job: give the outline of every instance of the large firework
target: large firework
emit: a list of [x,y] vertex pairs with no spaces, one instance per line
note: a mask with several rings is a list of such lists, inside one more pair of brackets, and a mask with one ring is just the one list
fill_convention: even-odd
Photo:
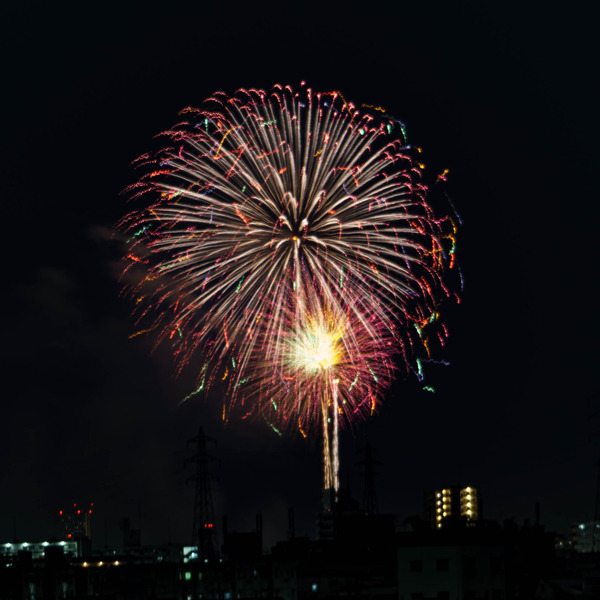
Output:
[[[184,109],[181,122],[162,135],[165,147],[136,161],[145,173],[129,190],[132,199],[143,204],[122,220],[118,228],[130,238],[126,272],[136,304],[141,329],[155,331],[157,342],[171,340],[179,368],[190,364],[199,371],[197,392],[222,381],[228,398],[224,413],[236,402],[263,414],[278,427],[287,425],[307,431],[320,424],[326,438],[328,421],[350,423],[374,411],[398,364],[410,369],[418,355],[429,355],[428,326],[438,320],[438,304],[449,294],[443,282],[444,269],[453,264],[453,233],[450,219],[437,219],[428,205],[419,167],[410,160],[402,124],[378,111],[360,110],[336,92],[322,93],[276,86],[271,90],[240,90],[232,96],[217,92],[197,109]],[[437,337],[443,343],[445,328],[437,326]],[[141,276],[130,275],[141,266]]]

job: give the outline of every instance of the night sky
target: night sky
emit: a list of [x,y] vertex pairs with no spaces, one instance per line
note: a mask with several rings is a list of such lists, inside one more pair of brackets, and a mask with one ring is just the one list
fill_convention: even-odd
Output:
[[534,521],[534,503],[540,502],[542,524],[564,534],[573,522],[593,518],[600,425],[598,282],[598,153],[597,30],[594,20],[574,3],[526,8],[511,0],[503,3],[364,3],[356,9],[349,3],[162,3],[157,7],[108,9],[84,3],[18,3],[2,10],[3,81],[0,191],[2,196],[3,368],[0,410],[0,542],[62,535],[57,511],[75,502],[94,502],[93,538],[95,547],[119,542],[118,520],[128,515],[146,543],[190,542],[193,504],[192,465],[183,463],[194,451],[186,443],[200,428],[216,440],[213,491],[218,517],[227,513],[231,530],[250,530],[261,510],[268,546],[286,535],[288,506],[296,507],[296,533],[314,535],[314,517],[320,503],[321,467],[317,440],[277,436],[263,420],[221,422],[221,398],[209,397],[178,404],[195,383],[190,377],[176,378],[168,347],[151,354],[152,339],[128,338],[136,330],[117,278],[122,247],[112,236],[113,225],[128,209],[122,190],[138,177],[129,163],[152,146],[152,136],[176,122],[179,109],[199,104],[214,91],[305,82],[315,90],[339,90],[354,103],[381,105],[406,124],[410,143],[422,147],[426,178],[449,168],[448,192],[463,221],[457,250],[465,282],[461,305],[447,306],[444,316],[451,335],[442,357],[452,366],[429,366],[425,377],[436,393],[425,392],[414,378],[399,377],[377,416],[342,435],[342,479],[361,500],[360,452],[367,434],[380,462],[376,483],[380,512],[394,512],[402,519],[422,512],[423,488],[456,484],[475,485],[481,490],[486,518]]

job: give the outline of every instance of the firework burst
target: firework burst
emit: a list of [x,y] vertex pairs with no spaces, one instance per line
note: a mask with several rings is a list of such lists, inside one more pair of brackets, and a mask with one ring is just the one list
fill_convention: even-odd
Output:
[[[402,124],[391,118],[358,109],[337,92],[323,93],[277,86],[270,90],[239,90],[234,96],[216,93],[199,108],[182,110],[182,121],[160,137],[167,142],[163,148],[136,161],[145,174],[128,191],[133,200],[142,204],[117,225],[130,239],[125,274],[141,268],[142,276],[129,288],[136,301],[139,326],[155,332],[157,341],[171,340],[179,368],[192,362],[198,370],[198,392],[222,380],[227,387],[228,407],[236,401],[302,431],[326,420],[335,399],[336,425],[339,412],[349,423],[374,411],[399,362],[409,368],[418,352],[429,353],[428,327],[437,320],[439,302],[450,295],[442,280],[446,268],[453,266],[453,227],[450,219],[436,219],[427,201],[419,170],[409,158]],[[437,336],[443,344],[446,329],[437,326]]]

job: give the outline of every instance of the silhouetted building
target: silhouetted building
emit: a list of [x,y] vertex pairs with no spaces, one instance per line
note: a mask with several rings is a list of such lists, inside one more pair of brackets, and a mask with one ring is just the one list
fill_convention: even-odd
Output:
[[124,551],[128,551],[129,549],[141,546],[141,532],[139,528],[132,528],[130,518],[125,517],[120,520],[119,524],[122,534],[122,542]]
[[557,577],[558,572],[554,546],[554,534],[546,532],[541,525],[520,527],[509,521],[502,527],[496,522],[479,521],[468,526],[443,527],[398,534],[398,600],[432,599],[449,600],[509,600],[543,598],[563,598],[563,596],[538,596],[536,591],[544,589],[544,582],[548,583]]
[[[572,523],[571,534],[570,547],[577,552],[582,553],[586,553],[600,550],[598,548],[594,548],[594,541],[597,543],[598,537],[600,537],[600,523],[595,523],[592,521],[588,522]],[[596,540],[594,540],[594,527],[596,528]]]
[[[257,512],[256,519],[256,530],[248,532],[230,532],[228,528],[226,515],[223,518],[223,529],[224,541],[222,550],[224,556],[237,560],[254,559],[261,556],[263,552],[262,545],[262,515]],[[199,559],[207,558],[199,552]],[[215,560],[214,556],[209,560]]]
[[87,508],[81,505],[74,503],[72,507],[58,512],[64,527],[66,539],[78,541],[80,555],[89,553],[91,549],[91,519],[93,504],[92,502]]
[[341,488],[335,496],[331,506],[320,511],[316,516],[317,536],[318,540],[333,540],[335,536],[336,522],[343,516],[364,516],[365,512],[360,506],[358,502],[353,498],[348,489]]
[[505,553],[503,533],[501,529],[463,528],[432,530],[399,534],[397,554],[398,566],[398,600],[428,599],[453,600],[474,599],[503,600],[507,598],[505,567]]
[[68,539],[86,538],[91,539],[91,519],[93,502],[86,508],[74,503],[72,507],[59,511],[59,515],[62,521]]
[[260,517],[255,531],[244,533],[227,532],[223,555],[211,559],[200,556],[197,546],[132,546],[120,555],[107,551],[83,556],[66,556],[61,543],[44,546],[4,544],[0,564],[0,600],[60,598],[132,598],[226,600],[269,598],[283,600],[323,600],[344,597],[384,600],[513,600],[578,597],[582,598],[600,598],[600,565],[597,553],[572,553],[559,565],[555,559],[553,534],[546,533],[540,525],[520,527],[513,522],[499,523],[480,521],[439,528],[416,528],[411,532],[395,533],[395,519],[391,516],[348,513],[333,515],[333,540],[314,540],[296,536],[278,543],[270,553],[262,553]]

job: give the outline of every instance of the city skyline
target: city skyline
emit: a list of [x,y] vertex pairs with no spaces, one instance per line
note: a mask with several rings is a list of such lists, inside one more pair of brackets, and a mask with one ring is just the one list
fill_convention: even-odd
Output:
[[[339,90],[357,103],[380,103],[406,124],[409,142],[421,148],[428,183],[448,168],[447,194],[463,220],[456,252],[466,281],[461,304],[445,309],[450,336],[441,358],[451,366],[425,364],[427,392],[414,377],[399,377],[375,416],[341,437],[341,485],[368,437],[380,462],[376,484],[380,510],[410,517],[422,510],[422,490],[468,482],[482,492],[485,518],[534,520],[534,504],[540,502],[542,524],[564,534],[572,522],[593,519],[598,453],[598,318],[596,314],[597,118],[590,76],[593,32],[583,15],[538,12],[512,5],[481,7],[463,3],[427,12],[414,6],[383,10],[368,21],[331,6],[316,16],[296,5],[227,11],[214,5],[184,13],[126,9],[91,20],[67,6],[30,13],[16,6],[8,10],[10,29],[6,34],[8,88],[3,97],[5,124],[1,188],[6,207],[4,397],[1,407],[1,467],[0,540],[26,539],[68,502],[93,502],[114,532],[120,517],[141,518],[143,536],[157,543],[191,530],[193,487],[186,488],[185,444],[201,426],[217,441],[222,466],[214,496],[237,530],[251,529],[256,512],[285,530],[289,505],[296,509],[299,530],[311,528],[320,503],[320,452],[316,441],[277,436],[266,423],[233,415],[224,427],[219,394],[179,404],[194,385],[190,379],[174,377],[174,363],[163,348],[151,354],[151,341],[136,337],[117,275],[121,246],[112,236],[113,225],[127,210],[122,190],[135,180],[130,162],[146,150],[155,133],[172,125],[183,107],[197,105],[215,90],[306,83],[315,89]],[[276,48],[285,28],[301,43]],[[360,478],[351,473],[353,495],[360,497]],[[194,23],[204,23],[201,40]]]

